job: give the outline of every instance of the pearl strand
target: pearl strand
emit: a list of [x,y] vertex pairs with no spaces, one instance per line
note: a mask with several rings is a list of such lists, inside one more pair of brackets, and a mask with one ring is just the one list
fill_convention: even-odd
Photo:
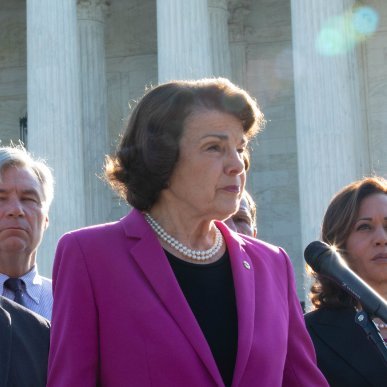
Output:
[[203,261],[207,260],[211,258],[217,253],[218,253],[223,244],[223,240],[222,235],[218,228],[216,228],[216,237],[214,245],[210,249],[206,250],[193,250],[184,245],[166,232],[161,226],[161,225],[157,223],[155,219],[153,219],[149,213],[145,213],[145,218],[148,223],[156,233],[159,237],[172,247],[184,255],[194,260]]

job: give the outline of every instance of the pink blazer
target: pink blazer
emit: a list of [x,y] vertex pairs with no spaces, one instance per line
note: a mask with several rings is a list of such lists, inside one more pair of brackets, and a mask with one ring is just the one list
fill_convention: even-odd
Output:
[[[90,386],[128,387],[205,387],[224,386],[221,377],[207,342],[181,290],[158,240],[140,212],[135,210],[117,223],[99,225],[65,234],[58,244],[53,273],[54,300],[48,382],[48,387],[86,387]],[[289,258],[282,249],[254,239],[237,235],[219,221],[218,226],[224,235],[229,253],[234,280],[238,315],[238,349],[232,387],[329,386],[316,366],[314,349],[305,327],[299,301],[296,295],[293,271]]]

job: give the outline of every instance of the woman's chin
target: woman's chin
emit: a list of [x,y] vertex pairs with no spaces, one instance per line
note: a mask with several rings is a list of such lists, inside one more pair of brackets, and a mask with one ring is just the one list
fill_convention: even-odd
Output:
[[236,206],[231,208],[223,209],[223,211],[219,211],[219,216],[218,214],[217,219],[223,221],[229,218],[234,214],[237,212],[238,208],[237,204]]

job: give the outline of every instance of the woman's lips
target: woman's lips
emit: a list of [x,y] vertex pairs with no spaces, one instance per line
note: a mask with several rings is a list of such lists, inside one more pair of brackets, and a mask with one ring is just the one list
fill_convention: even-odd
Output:
[[383,261],[387,262],[387,253],[381,253],[376,255],[371,259],[374,261]]
[[228,192],[235,193],[240,193],[240,187],[236,185],[229,185],[231,186],[226,186],[222,189]]

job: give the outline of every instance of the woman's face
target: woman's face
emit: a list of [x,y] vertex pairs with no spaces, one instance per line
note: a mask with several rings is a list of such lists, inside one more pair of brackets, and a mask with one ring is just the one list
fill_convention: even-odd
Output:
[[207,110],[203,109],[192,113],[185,121],[183,134],[180,142],[179,157],[169,182],[169,187],[161,192],[161,201],[166,200],[189,217],[204,217],[223,220],[238,209],[239,201],[245,185],[245,173],[243,155],[247,143],[241,122],[232,115],[214,110]]
[[377,290],[381,283],[387,283],[387,194],[380,193],[376,193],[365,198],[361,203],[356,221],[354,227],[347,240],[346,247],[348,257],[347,261],[349,266],[353,270],[364,280],[371,286]]

